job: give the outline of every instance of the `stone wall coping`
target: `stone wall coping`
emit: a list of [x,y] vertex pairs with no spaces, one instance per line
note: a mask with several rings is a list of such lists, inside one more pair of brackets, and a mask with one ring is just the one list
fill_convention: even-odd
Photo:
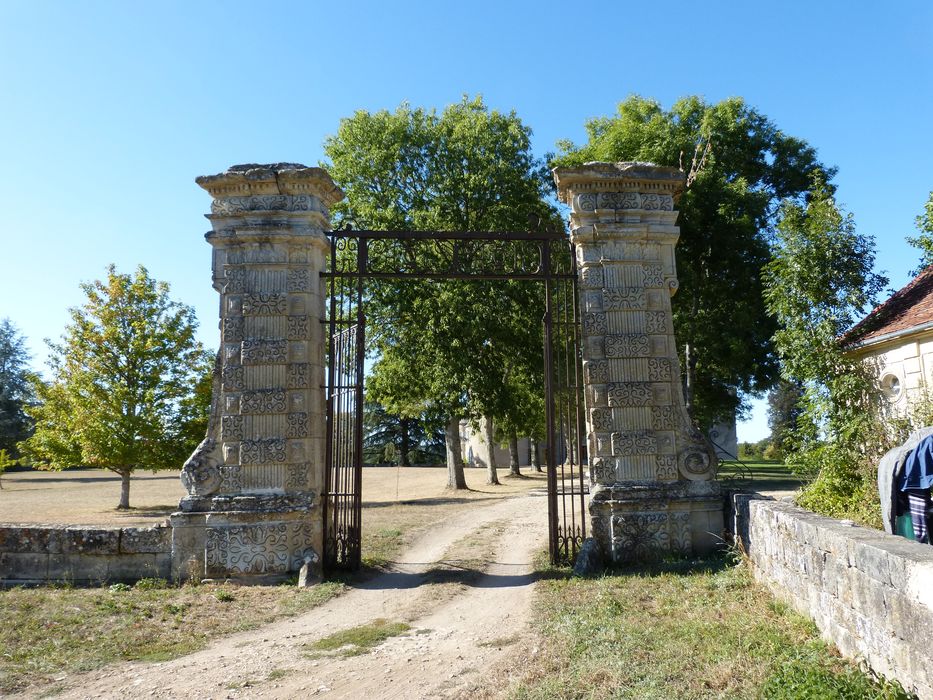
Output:
[[298,163],[275,163],[273,164],[245,164],[232,166],[222,173],[196,177],[195,182],[216,198],[237,196],[272,195],[297,195],[311,193],[320,198],[327,206],[331,206],[344,198],[345,194],[336,184],[325,169],[317,167],[308,167]]
[[551,171],[558,189],[558,198],[564,203],[569,204],[573,192],[596,190],[608,190],[612,188],[653,192],[660,188],[676,197],[684,190],[686,174],[678,168],[656,165],[652,163],[632,161],[611,163],[594,161],[585,163],[581,166],[558,166]]

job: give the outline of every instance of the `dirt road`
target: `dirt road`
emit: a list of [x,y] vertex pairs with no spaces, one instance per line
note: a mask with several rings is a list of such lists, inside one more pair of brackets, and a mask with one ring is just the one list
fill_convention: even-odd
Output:
[[[203,651],[168,662],[156,664],[128,663],[69,679],[60,698],[286,698],[311,696],[329,698],[448,698],[465,696],[498,666],[497,678],[508,678],[501,668],[519,647],[533,643],[527,626],[533,586],[532,560],[546,543],[546,497],[542,489],[458,512],[423,534],[386,572],[303,616],[218,640]],[[339,651],[326,656],[309,648],[313,642],[334,633],[379,619],[407,623],[412,629],[360,655],[347,656]]]

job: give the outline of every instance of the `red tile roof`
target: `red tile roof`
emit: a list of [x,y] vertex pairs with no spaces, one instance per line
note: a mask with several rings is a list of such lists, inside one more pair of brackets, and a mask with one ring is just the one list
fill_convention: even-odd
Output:
[[908,330],[933,322],[933,264],[922,271],[909,283],[876,308],[842,337],[843,345],[849,347],[865,344],[890,334]]

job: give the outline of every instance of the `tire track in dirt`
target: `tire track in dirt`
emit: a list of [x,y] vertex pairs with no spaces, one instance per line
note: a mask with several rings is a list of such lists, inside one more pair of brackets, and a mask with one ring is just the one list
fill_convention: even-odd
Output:
[[[204,650],[160,664],[127,663],[72,678],[58,698],[289,698],[299,696],[331,698],[455,698],[510,654],[510,646],[526,635],[534,580],[532,560],[546,542],[546,498],[543,491],[535,491],[452,515],[418,538],[389,570],[301,616],[214,641]],[[413,628],[407,635],[391,638],[368,653],[349,657],[311,658],[305,645],[335,632],[379,619],[406,621]],[[425,586],[447,551],[466,538],[480,539],[482,548],[492,554],[481,574],[465,571],[459,585]]]

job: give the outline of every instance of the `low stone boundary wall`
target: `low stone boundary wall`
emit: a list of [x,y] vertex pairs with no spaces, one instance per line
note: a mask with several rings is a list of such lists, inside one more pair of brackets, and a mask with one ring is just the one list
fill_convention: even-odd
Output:
[[105,582],[133,581],[146,577],[170,579],[171,575],[171,528],[166,526],[146,528],[94,528],[56,525],[0,525],[0,585],[5,586],[51,582],[61,582],[79,585],[95,585]]
[[730,494],[731,526],[737,542],[741,542],[751,562],[755,578],[798,611],[814,620],[824,638],[833,642],[845,656],[866,662],[874,671],[897,681],[924,700],[933,698],[933,548],[893,535],[820,516],[785,501],[774,501],[755,494]]

